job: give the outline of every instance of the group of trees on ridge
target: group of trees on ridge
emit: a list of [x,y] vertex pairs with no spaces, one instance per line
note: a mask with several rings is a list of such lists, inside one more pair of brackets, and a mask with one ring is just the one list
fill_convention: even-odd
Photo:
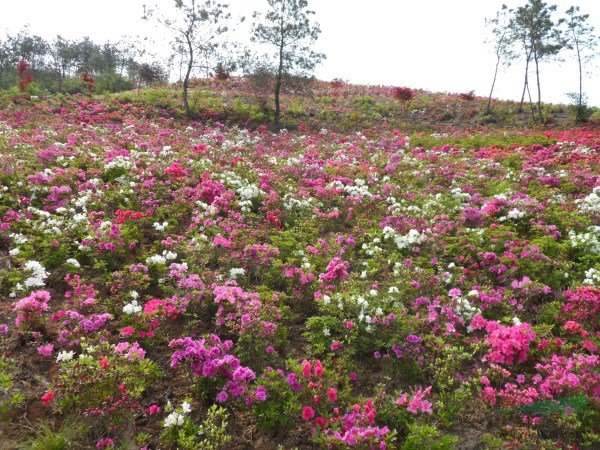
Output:
[[87,37],[77,40],[68,40],[59,35],[50,41],[30,33],[26,27],[15,35],[7,34],[4,38],[0,38],[0,89],[7,90],[19,84],[19,65],[22,60],[26,63],[28,73],[36,82],[37,88],[50,92],[72,93],[81,92],[87,84],[80,78],[83,73],[87,73],[93,77],[97,91],[117,92],[130,89],[155,81],[167,81],[167,72],[159,62],[142,62],[144,51],[141,43],[126,37],[115,43],[107,42],[103,44],[97,44]]
[[[166,13],[155,7],[144,7],[143,19],[152,21],[168,30],[171,36],[171,55],[167,61],[141,62],[148,59],[143,43],[127,37],[116,43],[95,44],[88,37],[73,41],[57,36],[50,42],[25,30],[0,40],[0,89],[11,89],[19,83],[24,62],[31,77],[41,89],[53,92],[79,92],[94,85],[95,90],[113,92],[170,80],[174,67],[179,61],[179,79],[183,88],[183,108],[188,116],[193,115],[187,98],[191,75],[198,74],[227,78],[232,71],[270,80],[275,106],[274,125],[279,128],[281,88],[289,79],[308,76],[326,56],[312,50],[322,30],[312,18],[314,11],[308,10],[308,0],[266,0],[266,11],[254,13],[249,39],[254,44],[253,48],[232,41],[230,32],[236,25],[229,10],[229,5],[213,0],[173,0],[175,9]],[[532,121],[543,121],[540,64],[561,60],[567,53],[577,61],[579,71],[578,90],[569,94],[579,122],[584,122],[589,111],[583,87],[584,73],[589,62],[595,55],[598,37],[588,22],[589,15],[580,13],[580,7],[572,6],[560,18],[554,19],[557,7],[540,0],[527,0],[526,4],[513,10],[504,5],[494,18],[485,21],[491,28],[490,43],[497,58],[486,110],[491,115],[491,102],[500,66],[509,66],[517,61],[525,67],[520,110],[528,100]],[[538,99],[534,102],[532,95],[533,86]],[[95,84],[85,83],[93,78]]]
[[[595,49],[598,43],[598,36],[594,34],[594,27],[588,24],[589,14],[581,14],[579,6],[572,6],[564,12],[564,16],[554,20],[553,16],[557,9],[556,5],[549,5],[541,0],[528,0],[526,4],[515,9],[510,9],[504,4],[494,19],[485,20],[492,28],[493,37],[490,41],[493,46],[496,58],[496,62],[493,80],[488,99],[487,112],[490,113],[491,101],[500,65],[510,66],[514,61],[520,61],[524,68],[524,80],[520,103],[521,110],[527,96],[530,104],[532,119],[542,121],[540,63],[561,60],[565,50],[570,52],[569,56],[576,60],[579,73],[578,90],[568,94],[575,108],[577,122],[585,121],[588,110],[586,103],[586,96],[583,89],[583,82],[586,65],[595,55]],[[531,93],[531,72],[533,72],[537,94],[537,100],[534,105]]]

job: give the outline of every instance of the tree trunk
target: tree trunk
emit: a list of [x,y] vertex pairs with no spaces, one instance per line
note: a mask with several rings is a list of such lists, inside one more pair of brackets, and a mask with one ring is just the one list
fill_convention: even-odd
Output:
[[579,44],[579,40],[573,31],[576,48],[577,57],[579,72],[579,92],[576,117],[576,122],[580,123],[584,121],[582,116],[583,100],[583,94],[582,83],[583,79],[582,72],[582,64]]
[[534,122],[536,121],[535,114],[535,108],[532,101],[531,93],[529,88],[529,84],[528,83],[526,87],[527,89],[527,93],[528,95],[530,108],[531,112],[532,122]]
[[186,114],[189,120],[192,118],[191,112],[188,101],[188,91],[190,74],[192,70],[193,64],[193,49],[192,42],[190,36],[186,33],[186,38],[188,46],[189,53],[188,64],[186,73],[183,84],[183,103]]
[[526,92],[528,88],[528,68],[531,56],[531,52],[530,51],[526,53],[526,62],[525,73],[524,86],[520,103],[518,111],[523,113],[523,105],[525,97]]
[[486,114],[490,114],[491,112],[491,100],[497,77],[497,74],[499,66],[501,59],[499,54],[497,54],[497,63],[496,63],[494,75],[492,84],[489,96],[486,110]]
[[274,126],[277,131],[279,130],[280,108],[280,94],[282,82],[283,72],[284,46],[284,22],[285,2],[282,2],[282,6],[280,28],[281,33],[280,37],[279,50],[279,63],[277,71],[275,89],[275,111]]
[[539,62],[538,55],[537,51],[534,51],[534,58],[536,70],[536,77],[538,96],[537,104],[540,123],[544,122],[543,121],[543,116],[541,104],[541,89],[539,73]]
[[281,44],[280,49],[281,49],[280,54],[280,61],[276,77],[275,92],[275,112],[274,125],[276,130],[279,130],[280,108],[280,94],[282,82],[283,70],[283,63],[282,50],[283,46]]
[[63,92],[63,83],[66,76],[66,70],[63,65],[62,67],[59,67],[58,74],[58,92],[61,93]]

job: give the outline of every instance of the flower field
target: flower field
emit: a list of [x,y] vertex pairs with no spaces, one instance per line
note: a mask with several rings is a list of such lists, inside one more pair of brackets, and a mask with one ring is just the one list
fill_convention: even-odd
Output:
[[323,120],[321,130],[304,126],[274,134],[263,126],[246,129],[205,117],[193,123],[172,117],[167,111],[123,98],[78,97],[22,101],[0,110],[0,434],[1,448],[33,448],[45,439],[67,439],[67,448],[206,449],[280,448],[499,449],[599,448],[600,440],[600,131],[589,129],[519,129],[410,132],[387,125],[342,133]]

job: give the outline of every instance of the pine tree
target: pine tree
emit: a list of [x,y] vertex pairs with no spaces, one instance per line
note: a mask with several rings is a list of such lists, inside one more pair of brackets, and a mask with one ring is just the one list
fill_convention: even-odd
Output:
[[321,31],[318,24],[311,22],[310,18],[315,12],[307,9],[308,0],[267,0],[269,9],[265,15],[255,12],[254,17],[258,21],[253,24],[253,30],[252,41],[269,45],[276,48],[274,56],[276,63],[274,71],[275,75],[275,112],[274,127],[279,130],[280,114],[280,95],[284,76],[292,74],[305,74],[311,72],[326,56],[312,51],[311,46],[318,38]]
[[525,84],[528,88],[528,79],[527,74],[529,62],[534,59],[538,98],[537,103],[537,112],[540,120],[542,120],[540,69],[540,64],[556,56],[565,47],[565,41],[559,27],[564,20],[560,19],[556,24],[552,19],[552,14],[556,9],[556,5],[549,6],[541,0],[529,0],[525,6],[517,8],[510,26],[515,41],[522,41],[526,56],[526,73]]
[[589,14],[578,15],[580,8],[573,6],[566,11],[567,19],[565,23],[567,27],[566,40],[566,44],[568,48],[575,51],[579,72],[579,90],[575,95],[569,94],[575,100],[576,122],[578,123],[585,122],[587,118],[585,117],[587,110],[584,100],[583,81],[584,64],[588,62],[595,56],[593,51],[598,43],[598,36],[594,35],[594,27],[587,24]]

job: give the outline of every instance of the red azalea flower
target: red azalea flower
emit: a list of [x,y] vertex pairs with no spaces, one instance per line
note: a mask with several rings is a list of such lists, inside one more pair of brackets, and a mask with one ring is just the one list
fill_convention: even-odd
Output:
[[329,390],[328,388],[327,395],[328,397],[330,402],[332,403],[336,401],[337,399],[337,390],[334,388],[330,388]]
[[41,399],[46,407],[47,407],[49,403],[53,400],[54,396],[54,392],[52,391],[47,391],[41,398]]
[[304,406],[302,410],[302,419],[305,421],[307,421],[311,419],[315,416],[315,411],[309,406]]

